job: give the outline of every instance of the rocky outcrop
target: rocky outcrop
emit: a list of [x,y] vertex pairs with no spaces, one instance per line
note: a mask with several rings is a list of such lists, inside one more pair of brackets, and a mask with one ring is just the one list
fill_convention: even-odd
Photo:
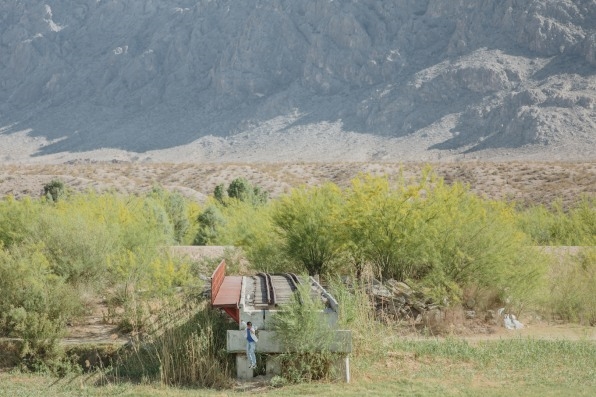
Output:
[[[596,143],[596,0],[413,0],[340,2],[336,1],[278,0],[218,1],[200,0],[35,0],[1,2],[0,13],[0,135],[31,128],[31,135],[44,137],[53,142],[39,153],[86,150],[109,147],[138,151],[161,149],[189,143],[208,135],[224,137],[235,135],[276,117],[286,117],[285,129],[300,124],[317,124],[341,121],[342,130],[393,137],[406,136],[425,129],[441,131],[448,127],[452,137],[436,144],[434,149],[468,151],[535,144],[543,146],[574,139],[583,145]],[[446,118],[455,120],[447,127],[440,122]]]

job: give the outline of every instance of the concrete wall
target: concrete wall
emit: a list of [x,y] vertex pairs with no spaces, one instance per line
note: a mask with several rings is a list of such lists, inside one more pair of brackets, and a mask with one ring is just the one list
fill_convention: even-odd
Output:
[[[276,336],[276,332],[263,330],[257,333],[258,339],[256,350],[259,353],[281,353],[289,351],[282,344]],[[350,330],[338,330],[334,332],[334,340],[326,347],[329,351],[337,353],[350,353],[352,350],[352,338]],[[246,349],[245,331],[227,330],[227,351],[230,353],[244,353]]]

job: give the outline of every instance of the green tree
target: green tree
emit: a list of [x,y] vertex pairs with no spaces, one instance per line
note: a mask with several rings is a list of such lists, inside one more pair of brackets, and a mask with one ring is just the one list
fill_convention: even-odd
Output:
[[217,238],[215,242],[219,245],[229,245],[241,247],[249,262],[263,271],[272,272],[295,271],[295,267],[291,267],[281,248],[282,244],[279,234],[275,233],[274,225],[271,218],[273,206],[267,205],[255,206],[249,203],[238,201],[231,201],[229,205],[222,208],[222,214],[225,218],[225,228],[219,228]]
[[428,293],[438,299],[448,298],[459,300],[467,288],[474,286],[485,291],[490,290],[521,296],[529,293],[542,271],[540,256],[533,251],[526,236],[518,230],[512,206],[479,198],[461,184],[447,185],[430,170],[426,170],[418,181],[406,183],[402,179],[393,187],[385,177],[362,176],[354,180],[350,189],[346,191],[346,203],[342,218],[342,234],[349,236],[347,246],[355,264],[370,263],[385,277],[411,282],[428,289]]
[[329,183],[322,186],[310,189],[304,188],[294,189],[289,195],[281,198],[275,205],[272,217],[275,226],[282,243],[281,249],[292,261],[302,264],[311,276],[326,273],[330,266],[341,250],[341,243],[336,232],[339,224],[338,217],[342,202],[341,191],[334,185]]
[[210,205],[198,216],[199,230],[193,243],[196,245],[209,245],[214,243],[218,237],[218,234],[220,230],[226,223],[225,219],[218,207],[214,205]]
[[224,204],[228,197],[227,192],[224,186],[224,184],[219,184],[215,187],[214,192],[214,197],[219,203]]
[[0,200],[0,244],[8,248],[13,245],[17,245],[23,242],[30,235],[35,226],[35,220],[39,219],[41,213],[45,210],[47,206],[41,206],[39,201],[33,200],[29,197],[25,197],[20,200],[16,200],[13,196],[9,196],[4,199]]
[[248,200],[252,194],[252,184],[245,178],[240,177],[233,180],[229,185],[227,191],[228,197],[235,198],[242,201],[248,201]]
[[[261,205],[266,203],[268,199],[268,193],[257,186],[252,185],[246,178],[240,177],[233,180],[227,188],[227,194],[229,198],[236,199],[244,202],[248,202],[254,205]],[[214,193],[215,197],[219,199],[222,195],[219,185]]]
[[[150,197],[158,201],[163,208],[167,217],[166,219],[162,219],[162,222],[167,233],[171,234],[173,241],[179,244],[182,243],[190,227],[189,208],[188,202],[180,193],[167,191],[159,186],[154,186],[149,196]],[[160,210],[156,210],[156,213],[159,214]]]
[[64,183],[58,179],[54,179],[43,186],[44,191],[43,195],[49,200],[53,202],[58,202],[58,200],[62,198],[66,195],[66,191]]
[[395,187],[391,186],[388,179],[383,177],[375,177],[364,175],[353,180],[350,188],[346,193],[346,204],[342,218],[343,233],[348,237],[351,259],[358,267],[355,271],[359,272],[363,263],[371,263],[376,271],[388,277],[403,279],[410,274],[403,266],[404,262],[400,258],[415,221],[417,203],[415,199],[423,187],[417,186],[406,187],[402,184]]

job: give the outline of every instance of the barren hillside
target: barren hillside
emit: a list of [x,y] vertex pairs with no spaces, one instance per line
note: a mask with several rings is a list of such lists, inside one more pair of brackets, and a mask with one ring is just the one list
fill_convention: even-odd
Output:
[[[113,190],[128,193],[140,193],[148,191],[156,184],[180,193],[200,202],[213,193],[215,186],[221,183],[228,184],[236,177],[244,177],[266,190],[274,197],[300,185],[316,185],[329,181],[345,187],[359,172],[396,178],[400,175],[407,179],[418,177],[426,164],[420,163],[289,163],[241,163],[219,164],[112,162],[73,162],[64,164],[42,165],[0,165],[0,197],[11,195],[18,197],[25,195],[40,196],[44,185],[55,178],[59,178],[71,189],[78,191],[93,189],[98,191]],[[561,199],[565,205],[575,204],[583,195],[596,196],[596,163],[514,162],[485,162],[472,161],[453,163],[435,163],[430,165],[448,184],[457,181],[468,184],[473,191],[487,198],[511,200],[522,205],[540,203],[551,205],[555,199]]]
[[445,161],[474,158],[482,160],[595,160],[596,152],[596,0],[465,0],[319,1],[297,0],[126,0],[33,0],[0,2],[0,162],[60,162],[78,159],[172,162],[369,161]]

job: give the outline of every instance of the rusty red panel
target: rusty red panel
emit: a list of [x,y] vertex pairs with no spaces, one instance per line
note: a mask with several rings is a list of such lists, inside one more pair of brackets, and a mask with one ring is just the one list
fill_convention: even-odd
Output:
[[213,307],[221,308],[239,324],[240,319],[239,306],[242,283],[242,276],[225,276],[226,265],[224,260],[223,260],[214,271],[211,278],[211,303]]
[[216,296],[212,299],[212,303],[213,307],[233,307],[237,308],[239,305],[241,291],[242,281],[242,276],[226,276],[221,284]]
[[240,322],[240,315],[239,310],[238,308],[234,308],[226,307],[222,309],[239,324]]
[[225,260],[222,260],[213,273],[211,279],[211,302],[213,306],[213,304],[223,282],[225,277],[226,265]]

